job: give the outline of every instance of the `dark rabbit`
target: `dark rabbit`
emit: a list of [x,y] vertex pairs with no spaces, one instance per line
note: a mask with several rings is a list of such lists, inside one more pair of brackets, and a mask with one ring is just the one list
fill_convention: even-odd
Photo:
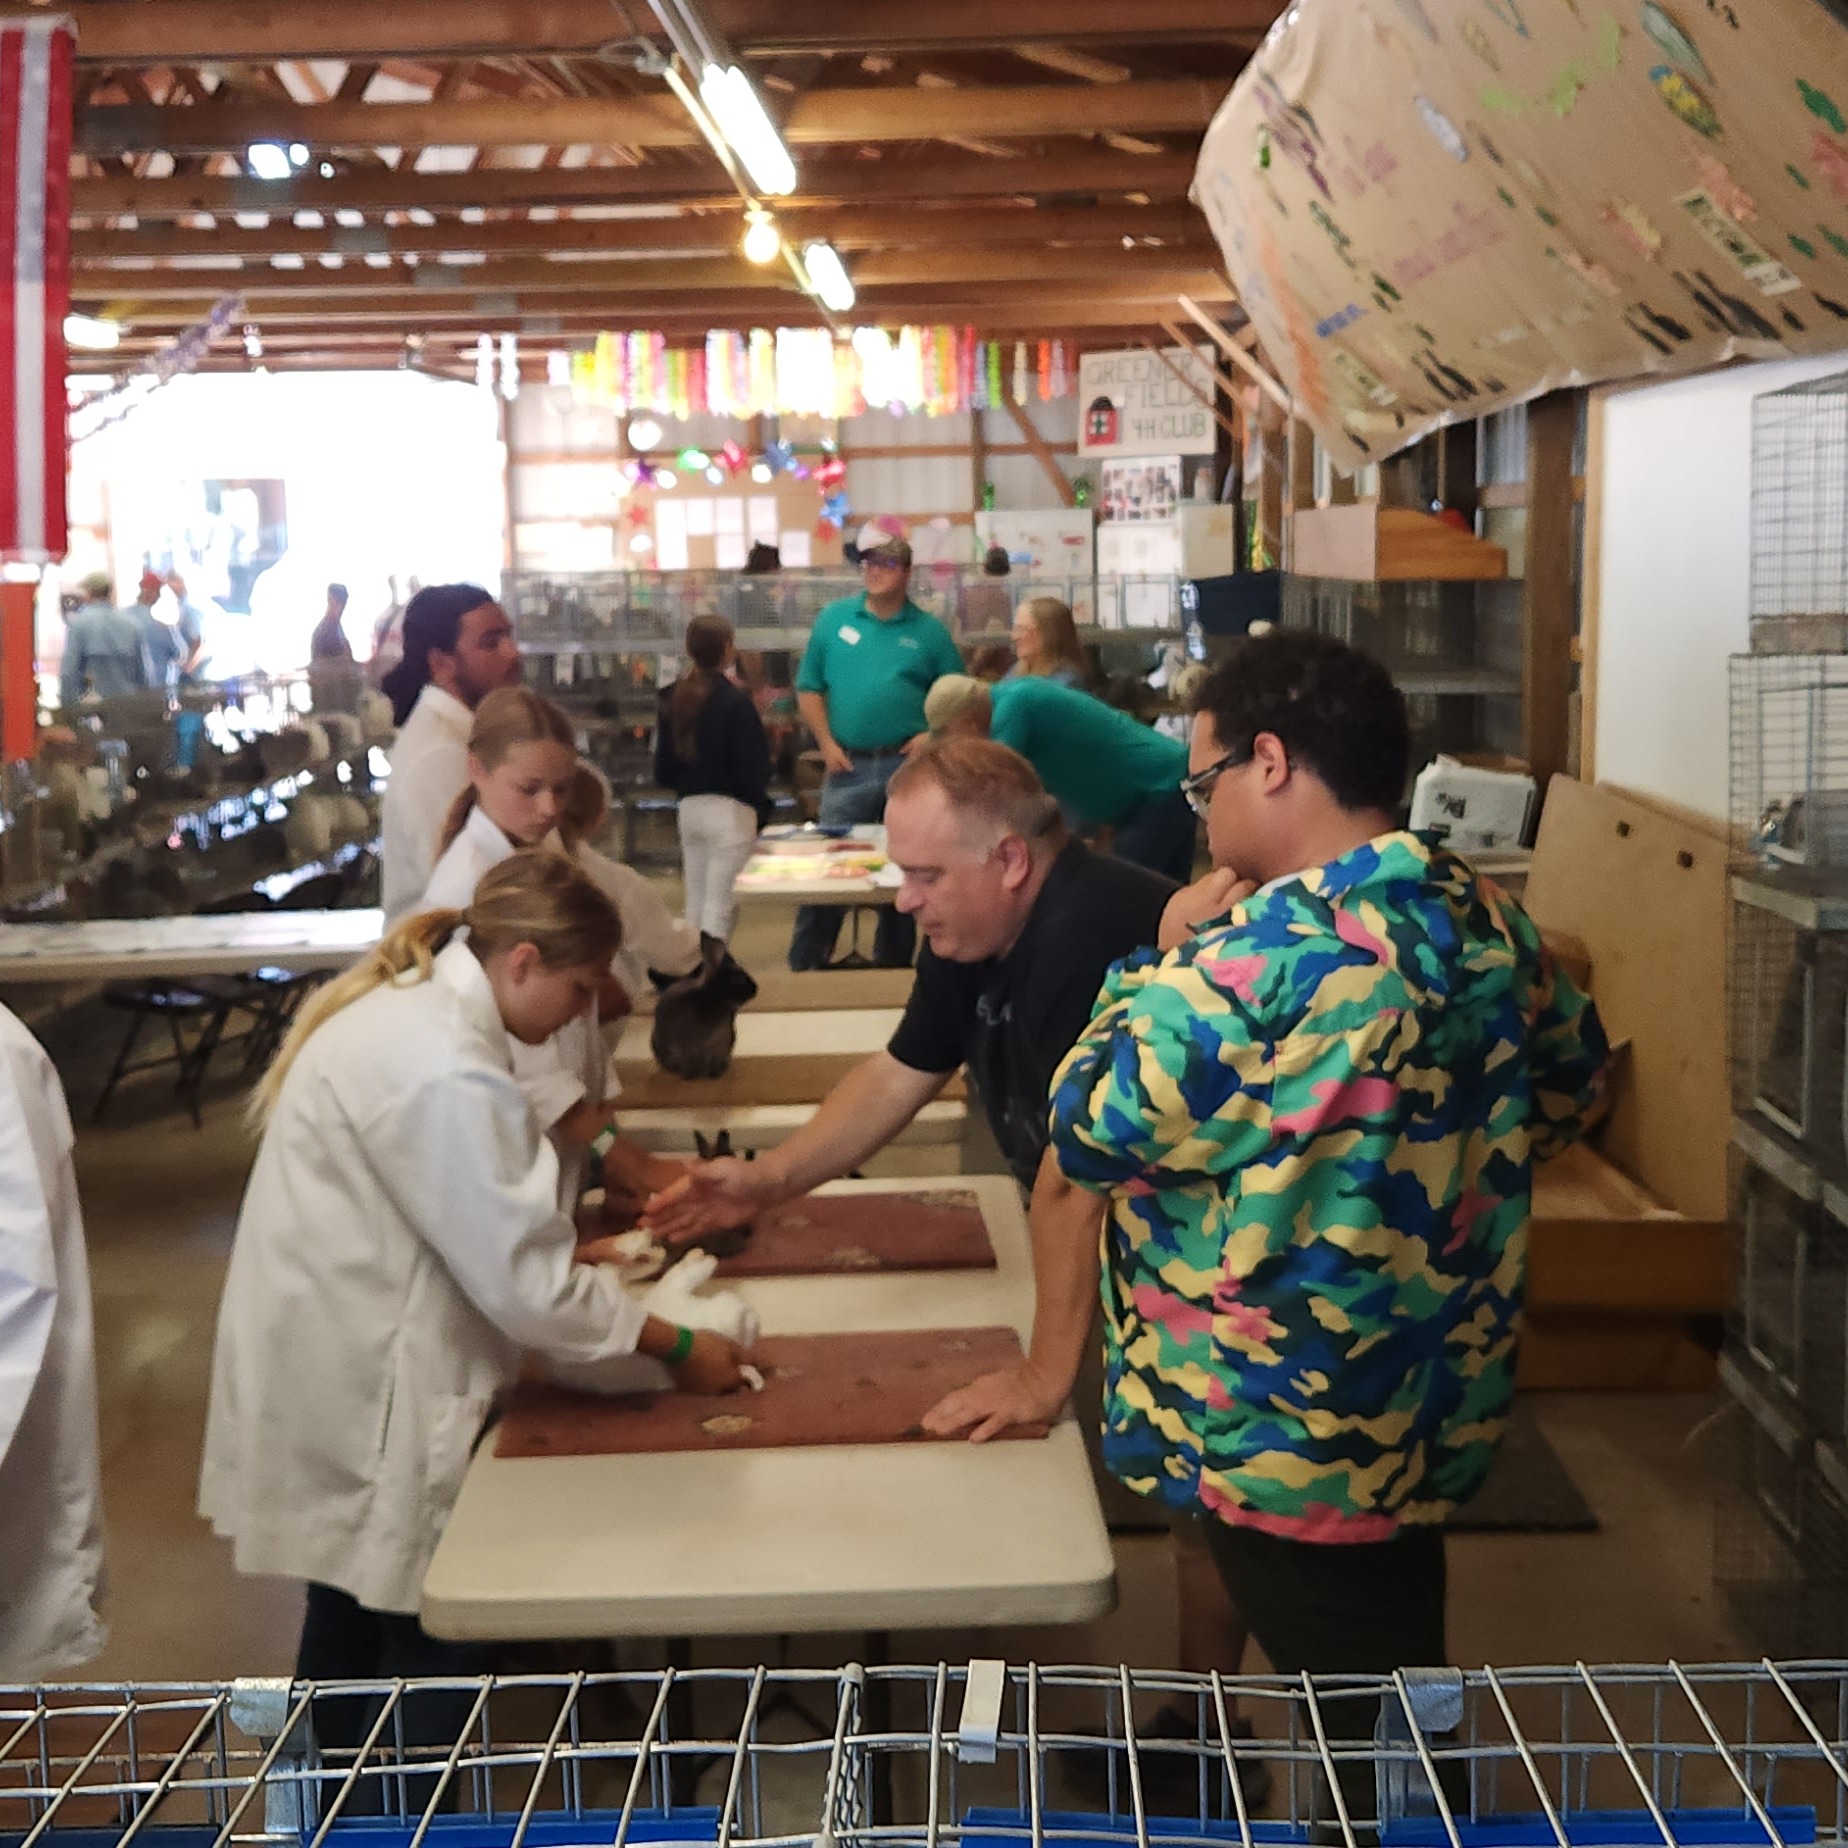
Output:
[[702,962],[691,975],[675,978],[652,975],[660,991],[651,1034],[651,1048],[659,1067],[675,1076],[687,1079],[716,1079],[729,1069],[736,1036],[736,1012],[757,995],[757,985],[718,938],[702,935]]

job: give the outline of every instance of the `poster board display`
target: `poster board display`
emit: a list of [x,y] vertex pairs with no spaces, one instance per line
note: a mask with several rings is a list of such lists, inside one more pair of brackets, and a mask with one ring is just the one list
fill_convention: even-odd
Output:
[[1539,0],[1299,0],[1244,69],[1204,140],[1194,187],[1267,359],[1342,471],[1377,461],[1441,424],[1555,390],[1624,376],[1692,371],[1738,357],[1775,357],[1848,348],[1848,12],[1838,0],[1625,0],[1619,5]]
[[[786,472],[765,485],[752,481],[747,472],[715,486],[702,476],[680,471],[678,486],[666,490],[649,483],[635,486],[625,501],[617,550],[619,564],[634,569],[741,570],[753,543],[779,545],[784,567],[837,566],[842,562],[841,535],[835,530],[820,531],[823,491],[814,480],[799,480]],[[638,535],[648,539],[645,548],[634,544]]]

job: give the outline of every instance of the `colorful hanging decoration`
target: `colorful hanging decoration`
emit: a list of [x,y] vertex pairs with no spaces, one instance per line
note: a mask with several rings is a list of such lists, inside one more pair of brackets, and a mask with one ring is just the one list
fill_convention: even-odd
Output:
[[[714,330],[699,347],[672,347],[659,331],[598,335],[593,348],[568,355],[568,383],[577,402],[614,409],[619,415],[643,413],[683,420],[703,413],[733,419],[787,414],[835,420],[875,409],[935,415],[1001,407],[1008,394],[1008,372],[1003,344],[978,339],[973,328],[907,325],[896,331],[858,327],[844,340],[821,328]],[[1036,389],[1041,400],[1071,395],[1075,358],[1063,340],[1015,343],[1011,381],[1013,401],[1022,405]]]

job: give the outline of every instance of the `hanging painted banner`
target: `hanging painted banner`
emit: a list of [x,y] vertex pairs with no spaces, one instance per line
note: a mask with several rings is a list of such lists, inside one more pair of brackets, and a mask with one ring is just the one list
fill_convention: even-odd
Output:
[[1079,361],[1080,453],[1091,456],[1168,456],[1213,454],[1217,430],[1208,407],[1214,391],[1211,371],[1193,350],[1176,347],[1167,350],[1167,359],[1195,385],[1205,402],[1148,348],[1085,354]]
[[1204,141],[1195,188],[1270,361],[1343,469],[1391,453],[1437,425],[1553,390],[1622,376],[1689,371],[1742,355],[1763,357],[1848,349],[1848,27],[1833,0],[1299,0],[1242,73]]
[[62,557],[67,544],[64,323],[69,293],[69,178],[73,33],[68,18],[0,19],[0,490],[0,555],[39,562]]

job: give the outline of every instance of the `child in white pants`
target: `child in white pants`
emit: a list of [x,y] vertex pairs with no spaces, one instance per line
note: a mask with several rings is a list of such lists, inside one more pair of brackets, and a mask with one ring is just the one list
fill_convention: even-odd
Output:
[[749,695],[727,676],[736,654],[732,625],[717,615],[700,615],[689,622],[686,640],[687,670],[662,693],[656,748],[656,780],[676,793],[685,884],[685,916],[706,935],[728,941],[736,922],[735,879],[754,849],[758,828],[771,812],[768,796],[769,752],[762,724]]

